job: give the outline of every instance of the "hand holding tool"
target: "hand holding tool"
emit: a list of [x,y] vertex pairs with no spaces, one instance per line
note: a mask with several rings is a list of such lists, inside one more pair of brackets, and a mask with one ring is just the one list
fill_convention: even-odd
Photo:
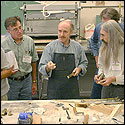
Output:
[[72,77],[74,74],[74,72],[71,73],[71,74],[67,76],[68,79]]

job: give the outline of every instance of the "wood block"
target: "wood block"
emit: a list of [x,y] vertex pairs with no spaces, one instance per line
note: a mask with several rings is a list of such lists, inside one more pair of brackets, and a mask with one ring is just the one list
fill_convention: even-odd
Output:
[[116,106],[115,107],[111,113],[110,116],[111,118],[119,114],[123,108],[123,104],[119,104]]
[[89,115],[87,113],[84,117],[84,124],[88,124]]
[[94,105],[89,107],[90,109],[95,110],[99,112],[103,112],[102,113],[110,115],[114,108],[114,107],[102,104],[97,104],[99,105]]
[[32,124],[42,124],[42,119],[40,115],[34,114],[33,115],[33,120]]

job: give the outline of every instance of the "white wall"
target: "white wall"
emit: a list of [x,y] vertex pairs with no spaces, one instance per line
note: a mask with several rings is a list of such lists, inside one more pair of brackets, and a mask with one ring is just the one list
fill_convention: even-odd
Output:
[[[101,11],[104,9],[105,9],[105,7],[103,8],[83,8],[81,11],[81,28],[80,32],[82,36],[83,34],[81,33],[83,33],[85,25],[90,24],[88,23],[92,24],[95,24],[96,26],[96,15],[100,15]],[[105,1],[105,6],[109,6],[109,7],[112,6],[119,6],[120,2],[118,1]],[[81,6],[86,6],[84,7],[89,6],[96,6],[96,1],[87,1],[86,3],[82,3]],[[121,7],[121,14],[124,18],[124,7]],[[112,7],[115,8],[119,13],[119,8],[117,7]],[[121,1],[121,5],[124,6],[124,1]],[[101,4],[100,6],[102,6]]]
[[[101,11],[106,8],[104,7],[106,6],[107,8],[107,6],[112,7],[119,11],[119,5],[121,4],[121,6],[124,6],[124,1],[103,1],[105,5],[97,5],[96,3],[100,1],[86,1],[86,3],[81,3],[80,5],[80,1],[57,1],[52,5],[71,5],[73,4],[74,6],[75,2],[77,2],[79,6],[86,7],[84,8],[82,8],[81,11],[80,20],[81,18],[80,23],[80,35],[83,36],[84,36],[83,31],[84,33],[84,27],[88,24],[95,24],[96,26],[96,15],[100,15]],[[121,14],[124,18],[124,7],[121,7]],[[44,2],[48,4],[53,2],[51,1],[42,1],[44,4]],[[93,6],[91,7],[95,6],[93,7],[97,6],[97,8],[86,8],[87,7],[89,6]],[[98,8],[100,6],[104,6],[103,8]],[[117,5],[118,7],[116,7]]]

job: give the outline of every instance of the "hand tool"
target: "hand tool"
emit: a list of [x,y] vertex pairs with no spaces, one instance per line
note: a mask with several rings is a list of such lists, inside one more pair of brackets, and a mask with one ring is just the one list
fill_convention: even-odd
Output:
[[71,119],[67,110],[69,110],[69,108],[64,108],[66,107],[62,106],[63,110],[66,110],[68,120],[69,119]]
[[76,114],[77,110],[76,112],[76,107],[75,107],[70,104],[68,104],[72,107],[73,107],[74,114]]
[[71,74],[67,76],[68,79],[72,77],[74,74],[74,72],[71,73]]
[[77,112],[76,107],[75,107],[70,104],[69,105],[74,108],[73,109],[75,115],[82,114],[83,116],[84,112]]
[[5,107],[1,114],[1,116],[3,116],[7,115],[7,109]]
[[118,122],[122,123],[123,124],[125,123],[115,118],[112,118],[112,120],[118,124]]
[[99,78],[102,74],[102,79],[106,78],[104,77],[106,76],[102,73],[97,77]]
[[76,108],[77,107],[81,107],[86,108],[90,105],[87,103],[75,103]]
[[66,111],[68,120],[69,119],[71,119],[67,110]]
[[65,108],[63,105],[62,108],[64,110],[69,110],[69,108]]

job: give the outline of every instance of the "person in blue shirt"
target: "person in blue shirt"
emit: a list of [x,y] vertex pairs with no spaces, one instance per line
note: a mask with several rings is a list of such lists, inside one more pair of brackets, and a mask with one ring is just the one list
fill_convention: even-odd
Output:
[[[46,77],[48,77],[47,95],[47,99],[76,99],[80,98],[79,89],[78,78],[77,80],[78,75],[84,76],[87,71],[87,69],[88,61],[83,48],[79,43],[71,39],[70,36],[72,35],[73,31],[73,25],[71,21],[67,20],[62,20],[64,21],[59,22],[58,27],[58,39],[55,40],[49,43],[45,48],[41,57],[39,64],[39,72],[45,76]],[[70,76],[68,75],[72,73],[73,77],[69,78],[66,76]]]
[[[113,20],[114,20],[119,24],[123,31],[124,31],[124,24],[118,22],[120,19],[120,15],[116,9],[112,8],[105,8],[100,14],[100,15],[102,22],[97,25],[94,30],[94,32],[91,38],[90,43],[91,41],[91,46],[92,52],[95,58],[96,63],[96,67],[97,69],[95,74],[98,74],[98,61],[99,49],[102,43],[102,41],[100,39],[100,33],[101,25],[105,22],[112,19]],[[91,97],[89,98],[94,99],[100,99],[101,97],[101,95],[102,85],[98,84],[94,81],[93,84],[92,92],[91,93]]]

